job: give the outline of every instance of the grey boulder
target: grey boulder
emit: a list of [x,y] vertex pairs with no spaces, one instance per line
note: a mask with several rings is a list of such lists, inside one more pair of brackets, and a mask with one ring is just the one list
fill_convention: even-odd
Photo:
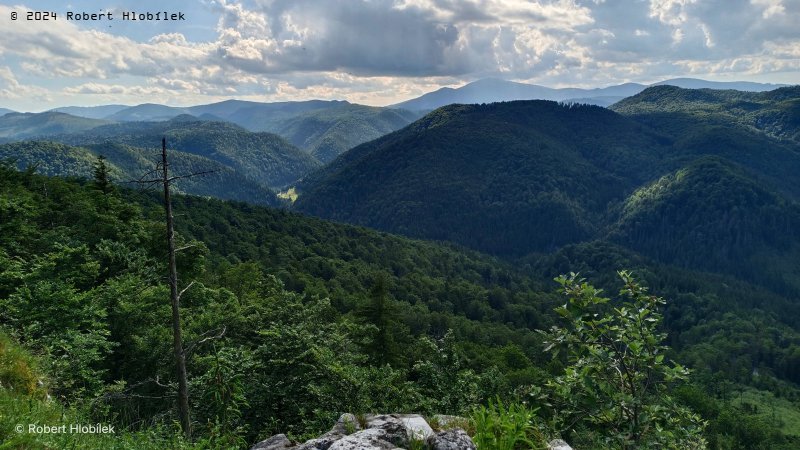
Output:
[[548,443],[548,450],[573,450],[572,447],[563,440],[559,439],[554,439]]
[[429,437],[426,442],[428,446],[431,450],[476,450],[476,447],[473,441],[465,431],[461,429],[453,429],[451,430],[442,431]]
[[396,449],[397,447],[387,440],[387,433],[384,429],[378,428],[369,428],[344,437],[338,440],[331,445],[328,450],[387,450]]
[[282,450],[291,448],[292,444],[290,440],[283,434],[278,434],[264,440],[254,445],[250,450]]

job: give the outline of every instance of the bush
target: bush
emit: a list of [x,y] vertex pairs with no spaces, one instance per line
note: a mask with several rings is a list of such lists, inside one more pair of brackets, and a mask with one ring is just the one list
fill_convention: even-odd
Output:
[[601,292],[573,273],[556,279],[568,301],[555,311],[565,319],[564,328],[554,327],[544,334],[547,347],[555,356],[565,348],[567,364],[563,374],[548,382],[561,433],[570,433],[578,425],[597,435],[604,445],[621,449],[644,448],[694,449],[706,447],[702,435],[705,423],[687,408],[679,405],[669,395],[670,390],[686,381],[689,371],[675,362],[668,364],[665,355],[669,348],[663,343],[667,335],[657,330],[662,319],[659,309],[666,301],[646,293],[646,289],[638,284],[628,272],[622,271],[618,273],[625,285],[619,294],[624,298],[614,303],[608,298],[600,297]]
[[475,429],[473,440],[479,450],[511,450],[545,448],[540,445],[544,440],[534,423],[536,409],[530,409],[525,405],[518,403],[504,404],[499,398],[494,401],[489,401],[487,406],[480,406],[475,408],[471,416]]

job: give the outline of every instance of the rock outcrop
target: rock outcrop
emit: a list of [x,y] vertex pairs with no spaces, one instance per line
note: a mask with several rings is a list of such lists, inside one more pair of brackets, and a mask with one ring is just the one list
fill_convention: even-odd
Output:
[[287,449],[292,447],[291,441],[283,434],[278,434],[260,442],[251,448],[251,450],[282,450]]
[[[476,450],[475,444],[463,429],[451,429],[435,432],[425,419],[421,415],[409,414],[369,415],[359,418],[351,414],[343,414],[331,430],[319,437],[302,443],[293,443],[283,434],[273,436],[254,445],[250,450],[388,450],[409,448],[414,442],[421,443],[431,450]],[[452,423],[465,423],[463,419]]]
[[426,443],[431,450],[476,450],[476,446],[464,430],[460,429],[455,429],[451,430],[445,430],[431,436],[427,439]]
[[573,450],[571,446],[564,441],[560,439],[554,439],[548,443],[548,450]]

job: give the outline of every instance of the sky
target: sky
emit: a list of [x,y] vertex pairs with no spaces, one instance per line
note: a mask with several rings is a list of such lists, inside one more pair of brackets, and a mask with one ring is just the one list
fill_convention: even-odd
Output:
[[[554,87],[601,87],[629,82],[651,83],[680,76],[719,81],[752,81],[800,85],[800,0],[182,0],[110,0],[102,1],[0,0],[0,106],[19,111],[39,111],[59,106],[156,103],[172,105],[196,105],[234,98],[259,101],[335,99],[380,106],[404,101],[445,86],[456,87],[481,78],[493,77]],[[123,21],[122,11],[184,13],[184,21]],[[66,14],[111,12],[115,20],[89,21],[67,20]],[[55,21],[25,21],[28,11],[55,12]]]

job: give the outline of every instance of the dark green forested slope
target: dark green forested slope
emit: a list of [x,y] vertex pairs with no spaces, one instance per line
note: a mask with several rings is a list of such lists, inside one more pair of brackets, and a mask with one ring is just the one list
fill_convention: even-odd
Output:
[[297,204],[299,210],[331,219],[366,225],[414,236],[455,241],[476,249],[503,255],[520,255],[536,250],[550,249],[587,238],[597,232],[598,220],[610,202],[619,201],[640,182],[650,177],[666,151],[661,137],[630,120],[599,107],[557,104],[553,102],[534,101],[479,105],[454,105],[437,110],[404,129],[353,149],[320,171],[307,177]]
[[684,89],[673,86],[656,86],[647,89],[638,94],[625,99],[611,106],[612,110],[630,116],[650,116],[645,120],[654,125],[658,124],[655,118],[678,113],[696,120],[712,123],[734,123],[765,134],[774,138],[800,143],[800,86],[786,87],[764,92],[747,92],[732,90]]
[[[437,110],[402,130],[355,148],[303,180],[297,209],[331,219],[375,227],[404,234],[451,241],[502,256],[519,256],[531,252],[546,252],[571,243],[607,238],[668,264],[737,276],[785,293],[797,292],[800,269],[796,264],[797,201],[800,194],[800,150],[797,145],[733,122],[719,121],[719,125],[687,118],[660,116],[660,126],[651,128],[648,114],[628,117],[597,107],[561,105],[550,102],[515,102],[478,106],[451,106]],[[784,98],[794,91],[758,94]]]
[[704,157],[671,174],[666,175],[655,182],[639,189],[625,201],[620,218],[611,235],[611,239],[660,261],[681,266],[727,273],[788,292],[800,293],[800,273],[796,264],[800,257],[800,242],[795,232],[800,226],[800,205],[785,199],[749,176],[742,168],[718,157]]
[[[203,333],[225,327],[225,338],[193,350],[189,365],[195,432],[213,448],[230,445],[241,447],[276,432],[315,432],[326,428],[340,411],[385,411],[460,412],[497,394],[512,399],[511,390],[541,385],[562,367],[558,360],[549,364],[534,328],[547,328],[554,320],[550,312],[560,301],[546,279],[556,272],[576,268],[610,289],[619,288],[607,274],[621,266],[631,267],[659,293],[669,293],[666,327],[680,358],[697,368],[700,386],[681,394],[685,403],[702,408],[711,425],[708,440],[739,443],[738,449],[755,440],[776,448],[792,448],[775,423],[763,422],[761,416],[730,404],[729,391],[715,392],[714,387],[737,382],[771,390],[785,402],[796,401],[800,337],[794,330],[795,305],[788,299],[731,279],[660,266],[610,244],[571,246],[550,257],[533,259],[530,266],[518,267],[456,247],[421,242],[255,206],[178,196],[175,210],[182,247],[200,239],[178,255],[181,282],[198,281],[182,301],[186,342],[196,342]],[[104,194],[90,184],[81,184],[0,169],[0,232],[0,324],[25,346],[47,357],[52,393],[72,401],[93,399],[108,408],[122,427],[170,420],[173,391],[163,381],[171,380],[169,312],[164,281],[162,210],[156,197],[135,192]],[[732,417],[751,426],[734,434],[726,426]],[[386,297],[377,296],[382,284],[389,291]],[[100,414],[92,420],[113,420]]]
[[673,142],[672,154],[677,159],[688,162],[700,155],[709,154],[718,155],[740,164],[762,179],[796,198],[800,198],[800,150],[796,136],[800,131],[800,88],[794,87],[759,93],[733,91],[697,90],[683,89],[670,86],[661,86],[651,88],[613,105],[612,109],[654,129],[670,137]]
[[316,159],[295,147],[282,138],[271,133],[253,133],[233,124],[222,122],[199,121],[195,117],[183,115],[164,122],[136,122],[108,125],[85,132],[53,137],[53,139],[73,145],[84,145],[110,142],[144,148],[159,148],[162,137],[166,137],[170,148],[208,158],[229,167],[243,176],[268,187],[277,188],[293,182],[320,165]]
[[284,137],[298,147],[305,150],[324,163],[330,162],[338,156],[356,145],[372,140],[403,127],[419,117],[419,115],[403,110],[373,107],[346,103],[338,106],[302,113],[263,127],[263,131],[269,131]]
[[107,121],[74,116],[63,113],[50,111],[42,113],[18,113],[12,112],[0,116],[0,138],[26,139],[35,137],[83,131],[110,123]]
[[[154,150],[146,150],[122,144],[111,143],[93,144],[77,147],[46,141],[26,141],[0,145],[0,161],[7,160],[14,161],[17,168],[21,170],[34,169],[36,173],[55,176],[91,177],[99,156],[104,156],[108,165],[111,180],[133,188],[138,186],[130,182],[140,179],[154,169],[156,162],[160,160],[160,152]],[[210,172],[199,176],[175,181],[176,192],[250,202],[256,204],[277,205],[278,201],[274,193],[266,187],[240,174],[231,168],[213,160],[194,154],[170,150],[171,169],[175,175],[184,175],[203,172]]]
[[[480,263],[457,255],[479,255],[461,250],[453,254],[446,248],[303,217],[291,213],[212,201],[214,208],[197,208],[198,199],[186,198],[178,206],[185,214],[184,233],[208,243],[212,252],[227,256],[228,261],[254,259],[271,268],[292,288],[331,297],[334,304],[347,309],[350,295],[363,295],[370,267],[388,271],[392,279],[392,297],[417,306],[408,313],[421,318],[419,306],[431,311],[452,311],[477,321],[505,323],[523,327],[541,327],[549,322],[548,312],[553,298],[536,292],[547,289],[548,280],[562,273],[578,271],[612,292],[617,289],[615,271],[622,267],[629,267],[655,291],[668,297],[667,325],[672,343],[695,368],[702,369],[705,377],[721,376],[726,379],[782,391],[798,400],[793,386],[780,383],[800,383],[800,308],[792,295],[785,295],[726,276],[693,271],[659,263],[618,245],[601,241],[567,246],[551,255],[530,256],[513,267],[494,259]],[[776,379],[752,377],[752,368],[760,369],[762,375],[772,374]],[[489,343],[494,333],[485,336],[469,335],[471,339]],[[444,274],[444,282],[431,280],[424,274]],[[465,277],[473,283],[454,282],[453,276]],[[535,279],[525,282],[522,274],[529,274]],[[717,346],[712,353],[708,347],[710,341]],[[765,327],[775,331],[764,335]],[[537,360],[535,352],[528,357]]]
[[[0,144],[0,161],[13,161],[19,170],[34,169],[36,173],[51,176],[66,176],[89,177],[92,173],[92,168],[96,161],[96,156],[86,149],[74,147],[60,143],[44,141],[27,141],[4,144]],[[114,176],[120,175],[120,170],[115,167],[110,168]]]

